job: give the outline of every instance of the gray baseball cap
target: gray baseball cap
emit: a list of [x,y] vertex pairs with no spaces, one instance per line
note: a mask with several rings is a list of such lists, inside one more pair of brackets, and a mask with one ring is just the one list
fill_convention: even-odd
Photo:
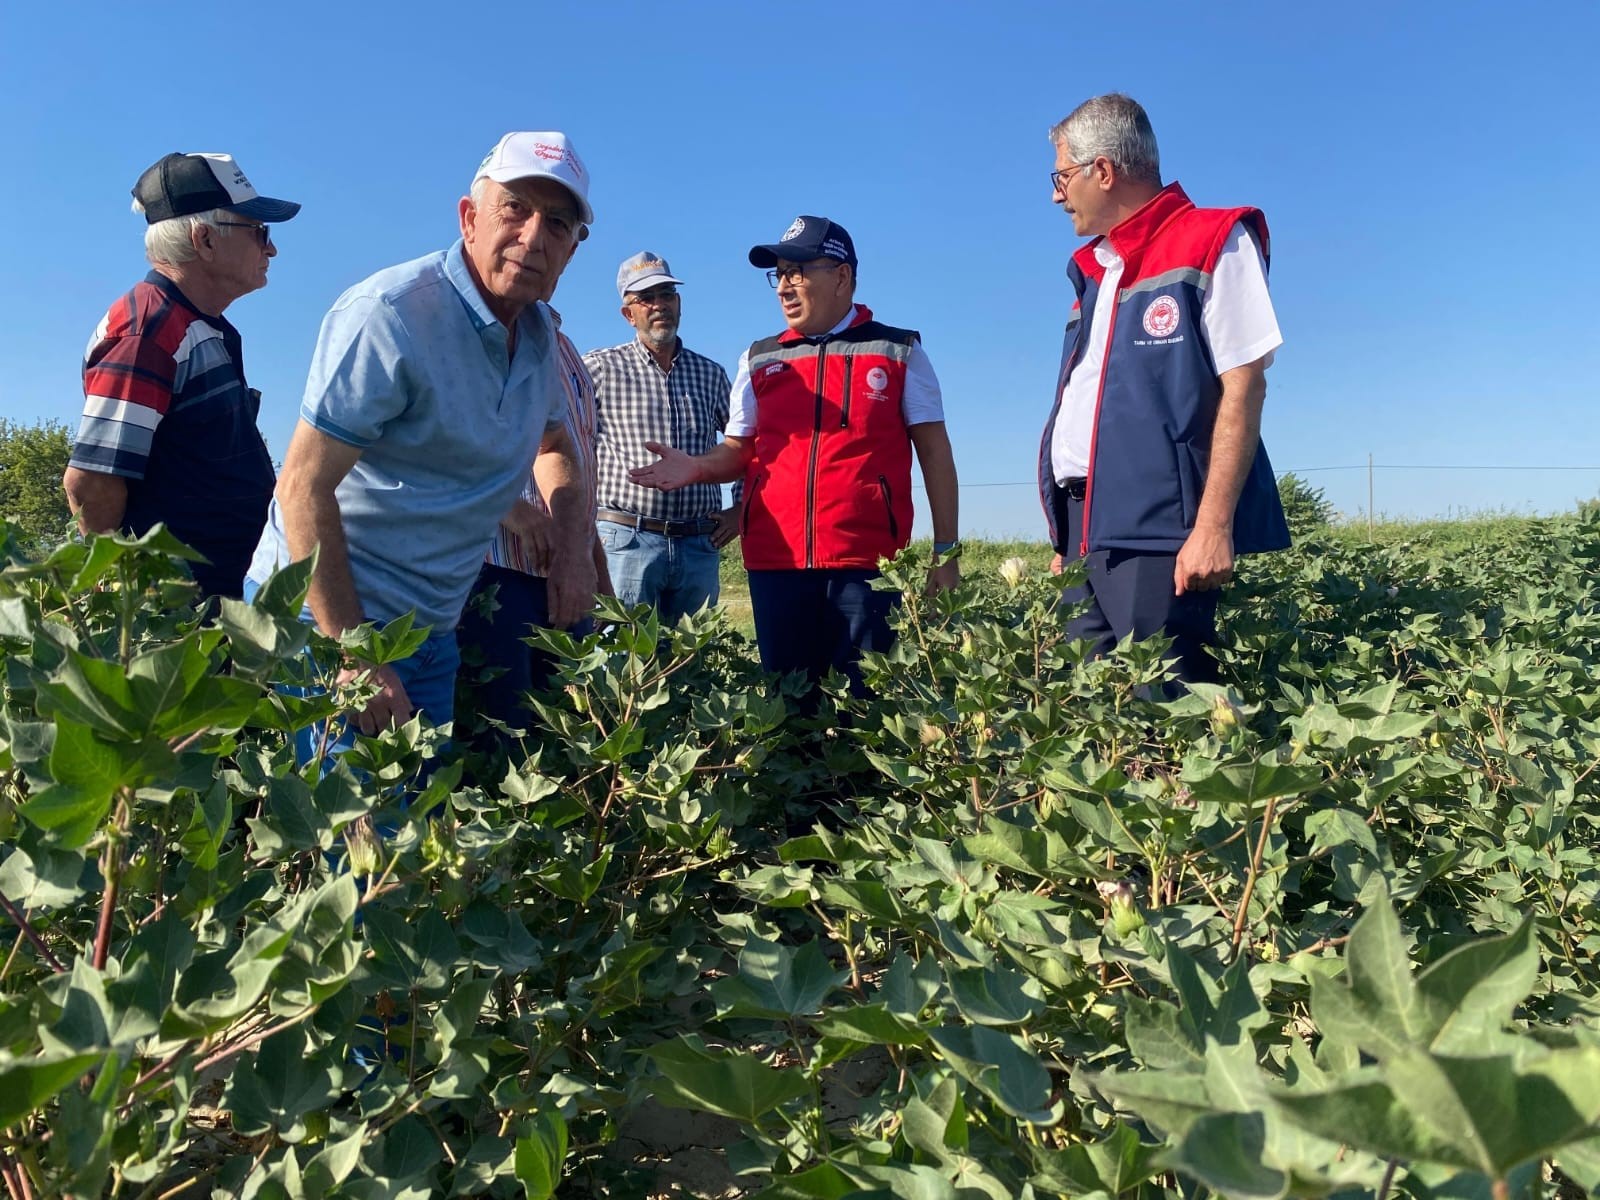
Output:
[[643,251],[625,260],[619,268],[617,279],[619,298],[624,298],[631,293],[637,293],[662,284],[678,285],[683,282],[670,274],[670,268],[665,259],[651,251]]

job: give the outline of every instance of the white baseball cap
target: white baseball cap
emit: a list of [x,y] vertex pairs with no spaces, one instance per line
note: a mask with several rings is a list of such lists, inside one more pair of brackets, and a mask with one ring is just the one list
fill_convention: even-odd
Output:
[[486,178],[498,183],[537,177],[550,178],[564,186],[577,199],[583,224],[593,224],[594,216],[588,201],[589,174],[567,135],[557,131],[508,132],[481,162],[473,179]]

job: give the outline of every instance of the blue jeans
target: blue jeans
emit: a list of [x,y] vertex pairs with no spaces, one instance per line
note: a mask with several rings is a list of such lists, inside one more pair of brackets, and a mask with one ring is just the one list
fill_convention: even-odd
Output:
[[[390,665],[401,680],[414,710],[420,710],[433,725],[441,725],[453,720],[455,683],[459,660],[455,631],[432,632],[413,655]],[[319,750],[326,754],[325,764],[354,745],[356,730],[347,719],[335,718],[336,729],[331,729],[324,722],[296,731],[294,738],[297,764],[304,766],[317,756]],[[260,585],[246,578],[243,589],[244,601],[252,602]],[[301,618],[310,623],[310,615],[304,612]]]
[[663,623],[675,625],[680,617],[716,603],[719,593],[720,554],[707,535],[670,537],[602,520],[596,524],[616,596],[626,605],[646,604],[656,608]]
[[898,592],[873,590],[871,583],[881,574],[874,569],[749,570],[749,588],[761,667],[776,674],[802,670],[814,683],[835,667],[848,677],[855,696],[869,695],[860,675],[859,660],[863,651],[887,652],[895,640],[888,619],[901,600]]
[[[486,562],[482,567],[456,632],[461,649],[477,649],[485,666],[500,671],[494,678],[470,685],[479,712],[515,728],[526,728],[533,715],[524,702],[529,692],[547,688],[553,666],[550,656],[523,641],[532,626],[550,628],[546,579]],[[494,586],[497,608],[487,616],[481,610],[480,597]],[[594,629],[592,619],[584,617],[569,630],[574,637],[583,637]]]

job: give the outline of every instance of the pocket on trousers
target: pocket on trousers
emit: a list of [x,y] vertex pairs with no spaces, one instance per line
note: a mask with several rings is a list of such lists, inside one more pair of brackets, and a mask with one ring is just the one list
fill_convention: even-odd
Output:
[[639,544],[638,530],[612,522],[598,522],[597,527],[603,549],[608,552],[624,552],[636,548]]

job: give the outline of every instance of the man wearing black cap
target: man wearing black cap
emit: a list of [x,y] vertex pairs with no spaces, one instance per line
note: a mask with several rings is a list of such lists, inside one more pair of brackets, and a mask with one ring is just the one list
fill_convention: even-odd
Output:
[[133,190],[133,208],[146,218],[145,248],[152,272],[112,306],[95,331],[84,362],[85,407],[63,484],[80,529],[87,534],[123,529],[139,536],[160,521],[209,560],[192,566],[204,594],[239,597],[246,567],[261,532],[274,485],[273,464],[256,425],[261,395],[246,384],[239,333],[221,314],[234,300],[266,285],[270,261],[277,254],[269,224],[293,218],[300,205],[258,195],[229,154],[168,154],[144,172]]
[[742,543],[762,664],[773,672],[804,671],[813,681],[837,667],[861,690],[857,661],[864,650],[886,650],[892,642],[887,616],[899,597],[871,589],[880,558],[892,557],[908,544],[912,525],[911,462],[914,448],[932,513],[936,561],[928,587],[937,591],[957,583],[958,483],[938,383],[916,332],[880,324],[865,306],[854,303],[858,261],[848,232],[827,218],[803,215],[793,222],[778,243],[751,248],[749,262],[767,270],[788,329],[752,345],[739,362],[725,441],[698,458],[661,444],[647,443],[660,461],[631,473],[635,483],[666,489],[744,477],[745,511]]

